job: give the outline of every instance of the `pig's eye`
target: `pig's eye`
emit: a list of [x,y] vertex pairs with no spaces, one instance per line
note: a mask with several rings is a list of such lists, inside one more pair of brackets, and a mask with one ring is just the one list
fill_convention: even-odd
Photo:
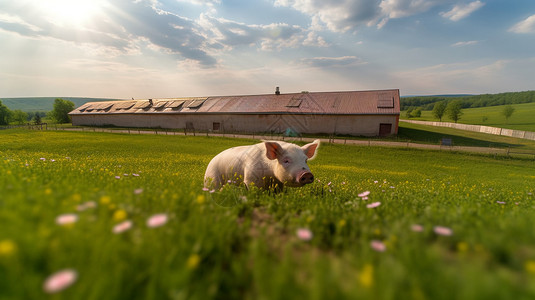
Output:
[[286,158],[283,159],[283,164],[287,165],[291,163],[290,159]]

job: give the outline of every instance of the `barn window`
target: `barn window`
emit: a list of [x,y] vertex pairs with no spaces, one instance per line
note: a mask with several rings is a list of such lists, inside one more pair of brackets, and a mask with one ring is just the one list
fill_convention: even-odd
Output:
[[153,108],[157,110],[159,110],[164,109],[166,105],[169,102],[165,101],[160,101],[156,103]]
[[178,101],[172,101],[171,104],[168,105],[168,107],[174,109],[172,110],[177,110],[181,108],[185,101],[184,100],[180,100]]
[[394,97],[389,93],[380,92],[379,94],[378,92],[378,98],[377,107],[380,108],[394,108]]
[[196,100],[191,101],[187,107],[191,109],[195,109],[200,107],[205,101],[205,99],[200,99]]
[[221,126],[220,122],[213,122],[213,131],[219,131]]
[[286,106],[287,107],[299,107],[301,105],[302,101],[303,100],[299,97],[300,98],[292,98],[288,103]]

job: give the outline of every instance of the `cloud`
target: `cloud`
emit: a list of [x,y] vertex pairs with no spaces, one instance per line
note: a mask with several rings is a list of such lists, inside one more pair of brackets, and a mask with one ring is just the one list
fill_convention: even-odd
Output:
[[359,58],[355,56],[344,56],[342,57],[318,57],[301,59],[301,64],[313,67],[325,68],[330,67],[346,67],[367,64]]
[[453,47],[457,47],[468,46],[475,45],[479,43],[479,41],[464,41],[462,42],[458,42],[451,45]]
[[323,47],[328,45],[324,39],[312,31],[308,31],[299,26],[282,23],[274,23],[266,25],[246,24],[220,18],[217,18],[202,14],[199,23],[207,34],[215,48],[218,44],[220,49],[225,49],[229,50],[239,46],[254,46],[266,51],[277,50],[284,48],[295,48],[302,45],[309,46],[318,46]]
[[440,15],[451,20],[452,21],[458,21],[467,17],[475,11],[479,9],[485,5],[486,4],[478,0],[467,4],[460,4],[456,5],[449,11],[440,13]]
[[511,32],[518,33],[535,33],[535,15],[530,16],[524,20],[516,24],[508,30]]
[[312,17],[312,28],[315,30],[323,29],[321,25],[324,25],[329,31],[338,32],[356,31],[359,26],[376,26],[381,29],[390,19],[406,17],[425,12],[435,6],[442,4],[450,3],[454,0],[275,0],[275,6],[284,7],[291,7],[299,11]]

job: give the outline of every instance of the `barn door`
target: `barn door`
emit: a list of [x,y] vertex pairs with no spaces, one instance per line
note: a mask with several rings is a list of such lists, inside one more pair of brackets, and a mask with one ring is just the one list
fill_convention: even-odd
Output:
[[387,136],[391,134],[392,126],[392,124],[388,123],[381,123],[380,125],[379,132],[379,136]]

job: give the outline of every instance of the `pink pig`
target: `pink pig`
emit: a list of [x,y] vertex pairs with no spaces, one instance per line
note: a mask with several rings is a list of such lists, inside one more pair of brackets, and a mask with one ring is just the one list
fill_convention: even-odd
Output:
[[276,187],[281,188],[285,185],[293,187],[298,187],[314,182],[314,177],[309,168],[307,162],[315,157],[318,148],[320,144],[320,140],[314,140],[313,142],[301,147],[291,143],[276,141],[267,141],[249,146],[241,146],[232,148],[225,150],[214,157],[209,163],[205,173],[204,182],[206,188],[218,188],[227,183],[234,183],[236,184],[245,183],[247,187],[255,186],[261,188],[265,188]]

